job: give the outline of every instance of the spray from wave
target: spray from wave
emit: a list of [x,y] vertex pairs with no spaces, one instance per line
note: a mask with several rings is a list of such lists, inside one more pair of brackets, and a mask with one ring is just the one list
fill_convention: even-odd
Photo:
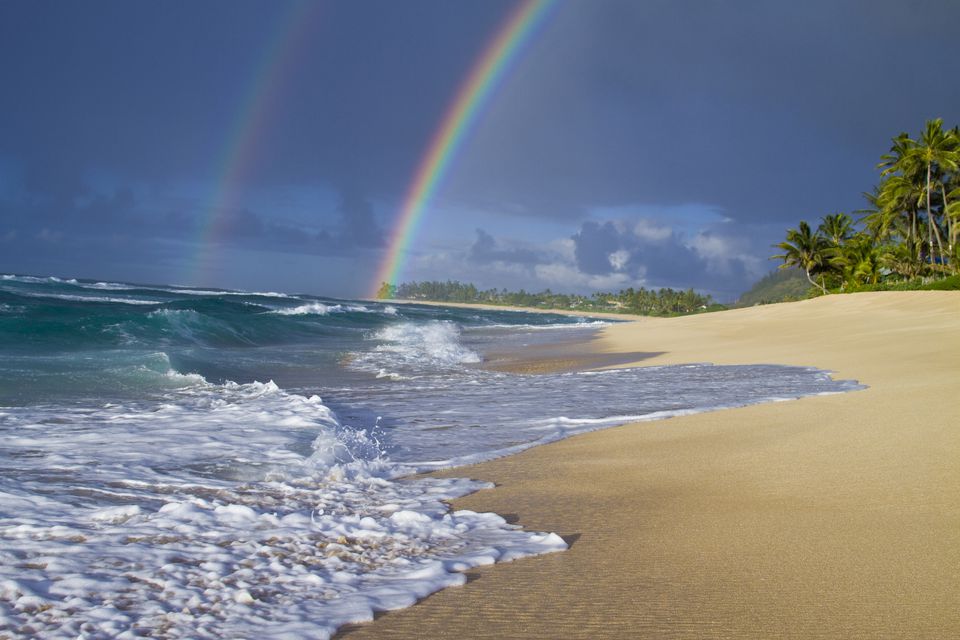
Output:
[[475,364],[482,361],[480,355],[462,344],[460,327],[451,321],[434,320],[422,323],[404,322],[386,326],[372,334],[371,339],[379,343],[373,350],[354,354],[351,364],[355,368],[376,373],[377,377],[398,380],[410,379],[411,374],[459,367],[465,364]]

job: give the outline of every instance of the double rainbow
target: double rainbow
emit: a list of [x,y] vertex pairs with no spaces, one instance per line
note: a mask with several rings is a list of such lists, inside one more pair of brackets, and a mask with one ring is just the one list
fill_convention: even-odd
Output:
[[370,295],[376,298],[382,283],[397,284],[404,268],[410,246],[427,207],[449,169],[453,158],[462,146],[472,125],[513,63],[517,60],[525,45],[530,42],[546,19],[556,0],[523,0],[508,17],[477,59],[435,132],[407,190],[398,218],[388,242],[388,250],[372,284]]

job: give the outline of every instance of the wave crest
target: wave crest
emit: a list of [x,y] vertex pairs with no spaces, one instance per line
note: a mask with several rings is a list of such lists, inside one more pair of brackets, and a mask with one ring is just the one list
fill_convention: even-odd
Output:
[[385,327],[377,332],[374,337],[384,343],[375,348],[375,352],[394,355],[400,361],[413,364],[422,363],[434,365],[453,365],[478,363],[482,360],[477,353],[463,346],[460,341],[461,333],[460,327],[453,322],[439,320],[423,323],[402,323]]
[[281,315],[328,315],[332,313],[359,312],[366,312],[370,311],[366,307],[354,305],[344,305],[338,304],[332,305],[328,305],[318,302],[309,303],[290,308],[277,309],[270,312]]

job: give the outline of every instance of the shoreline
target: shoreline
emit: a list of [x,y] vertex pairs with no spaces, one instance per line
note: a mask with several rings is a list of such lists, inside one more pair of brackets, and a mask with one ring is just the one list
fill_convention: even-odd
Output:
[[337,637],[361,638],[604,637],[946,637],[960,633],[960,429],[955,395],[960,385],[960,296],[946,292],[887,292],[818,298],[812,300],[607,326],[582,348],[594,354],[645,353],[637,367],[698,362],[813,366],[870,386],[866,390],[638,423],[579,435],[504,458],[435,474],[443,477],[468,475],[498,486],[455,501],[454,508],[505,514],[530,530],[553,531],[574,542],[566,552],[471,570],[465,587],[440,591],[410,609],[382,614],[372,623],[344,628]]
[[396,305],[417,305],[437,307],[445,307],[482,310],[550,314],[587,318],[619,320],[626,322],[648,319],[652,317],[632,314],[605,312],[588,312],[571,310],[549,309],[537,307],[526,307],[472,303],[443,302],[422,300],[376,299],[370,299],[365,301]]

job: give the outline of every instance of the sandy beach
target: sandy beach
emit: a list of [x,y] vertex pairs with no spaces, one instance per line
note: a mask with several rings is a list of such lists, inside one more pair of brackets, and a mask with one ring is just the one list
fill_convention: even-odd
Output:
[[384,614],[374,622],[341,630],[340,637],[360,638],[948,638],[960,636],[960,309],[960,295],[953,292],[894,292],[829,296],[807,301],[667,319],[646,318],[604,329],[599,339],[580,346],[583,351],[609,354],[642,353],[644,366],[698,362],[816,366],[869,385],[867,390],[635,424],[579,436],[506,458],[444,473],[493,481],[498,487],[456,501],[454,508],[498,512],[531,530],[556,531],[572,544],[568,551],[472,570],[467,585],[441,591],[411,608]]

